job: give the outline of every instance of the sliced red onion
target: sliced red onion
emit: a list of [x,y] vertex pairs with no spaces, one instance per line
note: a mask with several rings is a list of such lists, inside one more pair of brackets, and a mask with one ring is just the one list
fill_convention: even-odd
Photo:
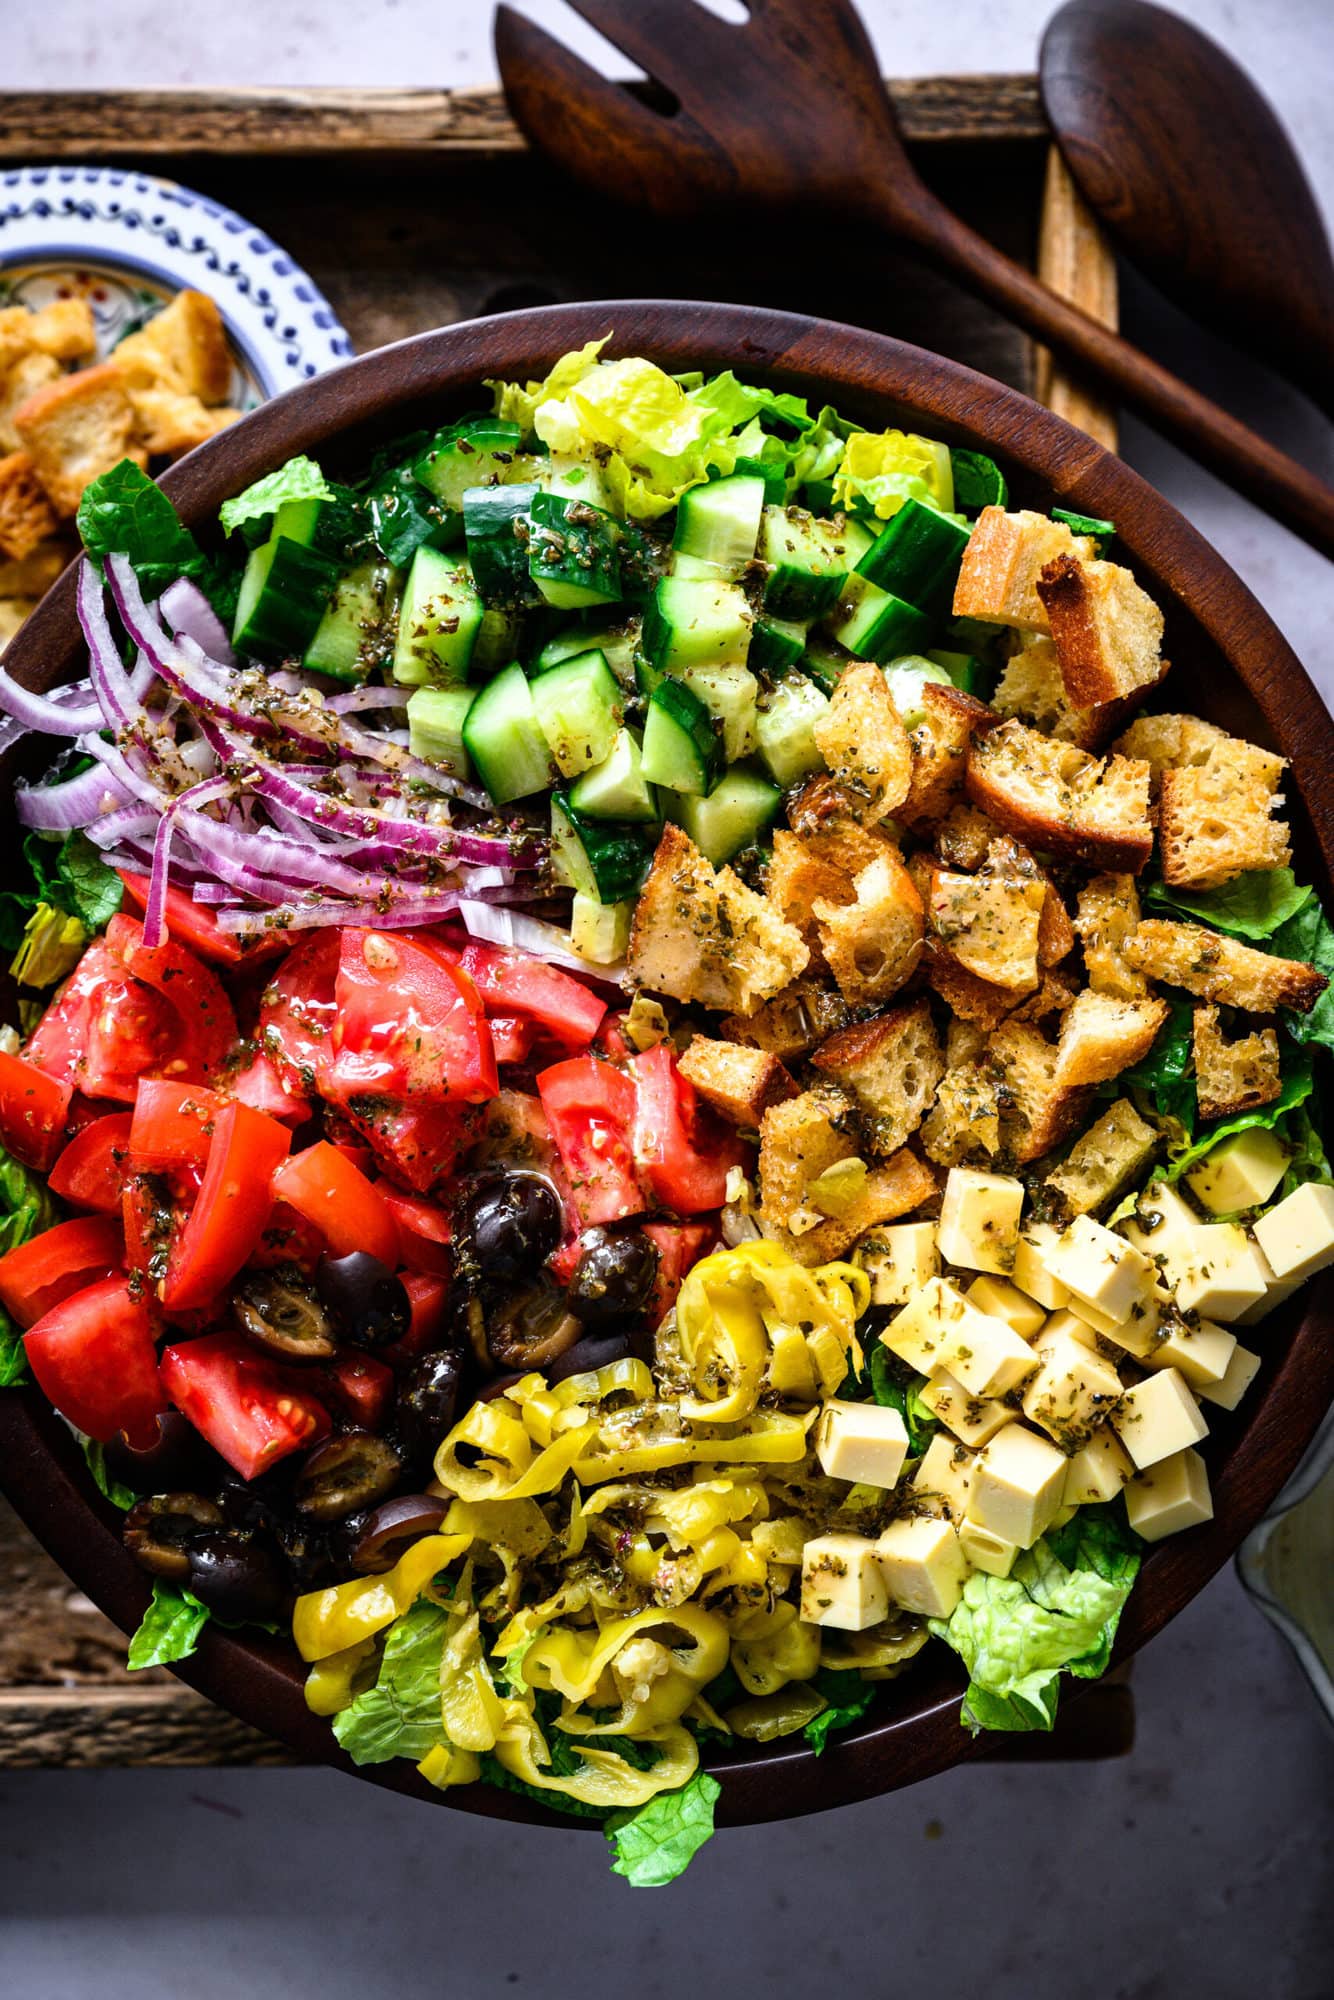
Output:
[[181,577],[165,590],[158,601],[159,609],[175,634],[189,638],[209,657],[225,667],[236,668],[239,664],[224,625],[203,591],[193,580]]
[[166,901],[170,875],[170,858],[172,842],[182,815],[199,812],[202,807],[224,796],[231,789],[231,780],[224,778],[212,778],[178,795],[162,814],[155,836],[148,894],[143,917],[144,945],[150,949],[158,948],[166,939]]
[[61,832],[87,826],[110,807],[118,807],[127,795],[123,786],[98,764],[61,784],[35,786],[20,785],[15,788],[15,813],[21,824],[30,828]]
[[125,791],[133,797],[162,810],[169,801],[150,779],[135,769],[115,745],[104,740],[100,735],[89,733],[79,737],[79,749],[93,757],[116,777]]
[[464,897],[458,906],[463,922],[470,935],[484,941],[524,951],[546,962],[611,985],[624,986],[626,979],[625,965],[605,966],[594,963],[572,953],[568,934],[552,924],[519,911],[494,907],[490,901],[474,901]]
[[[461,907],[464,893],[456,890],[413,901],[405,899],[383,910],[377,900],[353,904],[342,900],[293,903],[268,913],[249,911],[220,911],[219,927],[233,935],[265,935],[275,929],[283,930],[353,925],[385,929],[414,928],[435,924]],[[498,889],[492,892],[501,897],[515,892],[509,889]]]
[[401,687],[378,686],[361,686],[327,698],[325,705],[331,713],[344,714],[373,709],[405,709],[408,703],[409,691]]
[[105,725],[116,733],[143,723],[143,703],[152,672],[144,660],[139,661],[139,687],[125,668],[105,608],[103,584],[94,564],[86,559],[79,564],[76,593],[77,616],[89,650],[90,676]]
[[223,884],[211,881],[201,881],[195,885],[192,891],[192,899],[197,905],[213,907],[241,907],[245,901],[242,893]]
[[98,847],[108,849],[123,841],[145,838],[152,842],[160,813],[137,800],[88,822],[85,829],[90,840]]
[[24,686],[7,673],[0,671],[0,708],[25,730],[64,736],[76,736],[105,726],[102,712],[97,703],[71,705],[54,694],[45,696],[37,694]]

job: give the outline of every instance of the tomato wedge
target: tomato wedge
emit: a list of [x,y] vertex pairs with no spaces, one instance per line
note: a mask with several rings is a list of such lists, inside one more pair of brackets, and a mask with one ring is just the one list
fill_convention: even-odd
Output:
[[311,1099],[293,1085],[287,1072],[264,1050],[260,1049],[246,1065],[232,1076],[227,1085],[227,1093],[250,1106],[284,1122],[299,1126],[312,1115]]
[[431,1273],[403,1272],[401,1279],[409,1298],[411,1309],[409,1330],[400,1341],[380,1350],[381,1357],[396,1368],[402,1368],[418,1355],[441,1344],[445,1335],[449,1282],[443,1276]]
[[392,1269],[398,1263],[399,1231],[388,1205],[376,1187],[329,1141],[321,1141],[286,1160],[273,1176],[273,1193],[319,1230],[334,1257],[356,1251],[367,1251]]
[[123,1242],[119,1216],[97,1214],[59,1223],[0,1257],[0,1302],[22,1327],[30,1327],[55,1306],[96,1279],[120,1270]]
[[570,1186],[573,1203],[584,1226],[614,1221],[642,1211],[647,1205],[635,1175],[634,1157],[629,1139],[635,1116],[635,1089],[629,1077],[609,1063],[587,1056],[564,1061],[543,1071],[536,1079],[542,1106]]
[[738,1136],[700,1104],[693,1085],[680,1073],[671,1049],[664,1043],[631,1058],[625,1067],[634,1089],[634,1152],[638,1171],[659,1204],[680,1214],[693,1214],[720,1207],[725,1199],[728,1172],[743,1163],[744,1151]]
[[[225,967],[248,963],[283,950],[286,946],[281,932],[263,934],[252,939],[241,939],[221,930],[215,913],[209,908],[196,904],[184,890],[169,885],[166,892],[165,919],[169,935],[207,960]],[[141,911],[146,908],[150,886],[150,876],[125,869],[117,869],[128,896]]]
[[396,1389],[396,1380],[391,1367],[367,1355],[348,1352],[340,1355],[321,1371],[321,1388],[339,1415],[356,1425],[377,1430],[388,1417]]
[[349,1118],[366,1139],[381,1167],[416,1193],[431,1194],[447,1181],[456,1167],[460,1156],[475,1136],[479,1114],[475,1107],[455,1101],[440,1104],[416,1103],[398,1105],[354,1100],[347,1108]]
[[134,979],[162,994],[174,1016],[177,1030],[169,1070],[176,1075],[204,1077],[217,1070],[237,1042],[237,1025],[232,1005],[216,974],[173,938],[151,950],[143,945],[143,927],[133,919],[117,914],[107,926],[106,940]]
[[435,1205],[382,1185],[376,1188],[392,1214],[398,1229],[399,1245],[398,1263],[410,1270],[448,1276],[452,1269],[449,1245],[452,1239],[452,1228],[449,1214]]
[[402,934],[348,928],[343,931],[336,987],[335,1059],[325,1087],[344,1103],[357,1096],[482,1103],[498,1092],[495,1054],[481,999],[468,975],[429,947]]
[[209,1305],[244,1263],[259,1240],[272,1208],[272,1177],[288,1153],[292,1137],[286,1127],[241,1103],[226,1103],[214,1122],[202,1184],[185,1228],[172,1244],[162,1294],[163,1304],[172,1311]]
[[719,1232],[714,1225],[698,1223],[682,1224],[647,1223],[644,1229],[659,1251],[659,1264],[654,1294],[648,1308],[649,1321],[656,1326],[675,1303],[682,1283],[689,1270],[716,1246]]
[[119,1215],[127,1172],[132,1115],[126,1112],[100,1116],[85,1124],[62,1150],[47,1179],[52,1192],[73,1206]]
[[303,937],[280,964],[263,993],[256,1040],[297,1088],[308,1093],[321,1088],[333,1055],[332,1033],[337,1016],[335,988],[340,952],[340,933],[335,930],[320,930]]
[[571,975],[522,952],[472,941],[462,950],[462,969],[472,978],[488,1012],[504,1016],[516,1015],[532,1019],[566,1047],[584,1047],[592,1040],[607,1009],[607,1004]]
[[162,1173],[180,1167],[205,1168],[212,1136],[227,1101],[217,1092],[201,1084],[146,1078],[139,1086],[130,1129],[129,1168],[132,1173]]
[[180,1036],[173,1012],[160,995],[130,977],[122,957],[102,938],[90,945],[48,1009],[27,1044],[26,1057],[41,1069],[93,1098],[133,1102],[139,1077],[168,1063]]
[[51,1075],[31,1061],[0,1050],[0,1144],[19,1161],[43,1171],[51,1167],[61,1149],[66,1119],[73,1095],[71,1084]]
[[100,1281],[67,1297],[33,1325],[24,1337],[25,1352],[37,1382],[57,1410],[87,1435],[105,1444],[123,1430],[132,1447],[144,1449],[157,1440],[156,1415],[166,1407],[147,1304],[142,1297],[135,1296],[123,1274]]
[[497,1064],[515,1064],[525,1061],[540,1036],[537,1022],[515,1016],[491,1015],[488,1020]]
[[206,1335],[165,1349],[161,1362],[161,1382],[171,1402],[240,1476],[251,1481],[290,1453],[319,1442],[332,1428],[325,1404],[307,1390],[297,1371],[284,1369],[250,1347],[234,1332]]

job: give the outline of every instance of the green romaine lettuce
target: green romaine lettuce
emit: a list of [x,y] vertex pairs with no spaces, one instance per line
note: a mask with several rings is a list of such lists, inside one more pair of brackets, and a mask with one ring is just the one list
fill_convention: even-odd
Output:
[[1253,942],[1267,941],[1314,896],[1310,886],[1298,884],[1290,868],[1246,872],[1219,889],[1199,892],[1179,891],[1156,879],[1141,887],[1142,901],[1147,905],[1165,909]]
[[86,1463],[97,1488],[110,1503],[123,1511],[127,1511],[136,1504],[139,1497],[134,1491],[112,1477],[107,1468],[105,1445],[84,1435],[80,1440]]
[[275,514],[279,507],[289,502],[314,499],[331,501],[335,496],[319,465],[309,457],[298,455],[288,460],[274,472],[255,482],[239,495],[223,503],[219,510],[219,522],[228,534],[245,523],[265,519]]
[[636,1887],[664,1886],[679,1877],[700,1847],[713,1836],[715,1805],[721,1789],[718,1781],[704,1771],[698,1771],[675,1792],[661,1794],[634,1810],[609,1814],[604,1829],[613,1851],[612,1869]]
[[729,429],[740,430],[755,417],[763,415],[780,421],[798,432],[807,432],[816,426],[804,398],[785,392],[778,392],[738,381],[733,372],[728,370],[687,391],[688,400],[697,406],[718,413]]
[[1272,949],[1277,955],[1311,964],[1332,981],[1308,1014],[1285,1011],[1282,1025],[1293,1039],[1302,1043],[1317,1042],[1334,1049],[1334,929],[1317,899],[1313,895],[1272,934]]
[[1169,1015],[1148,1054],[1099,1091],[1102,1096],[1122,1096],[1126,1087],[1139,1088],[1146,1093],[1154,1110],[1177,1121],[1189,1135],[1193,1132],[1197,1106],[1192,1067],[1193,1009],[1188,1001],[1172,1002]]
[[390,1627],[376,1682],[333,1719],[333,1732],[356,1765],[380,1763],[402,1755],[417,1763],[442,1737],[440,1667],[448,1618],[444,1609],[423,1599]]
[[77,524],[85,550],[97,561],[115,552],[128,556],[147,597],[156,598],[173,580],[183,576],[198,581],[225,622],[231,621],[239,580],[232,566],[205,552],[179,519],[172,504],[141,468],[126,458],[102,474],[86,488],[79,504]]
[[810,1684],[828,1705],[803,1727],[804,1742],[818,1755],[822,1754],[830,1736],[862,1718],[875,1696],[877,1684],[867,1681],[856,1671],[822,1668]]
[[1292,1111],[1311,1096],[1314,1085],[1312,1051],[1287,1042],[1286,1038],[1280,1043],[1282,1064],[1281,1085],[1278,1097],[1265,1105],[1210,1124],[1199,1135],[1168,1143],[1168,1162],[1163,1177],[1171,1183],[1195,1165],[1223,1140],[1252,1127],[1274,1128]]
[[1318,1123],[1303,1105],[1295,1109],[1282,1121],[1281,1136],[1291,1149],[1291,1157],[1276,1199],[1282,1200],[1306,1182],[1334,1183],[1334,1173],[1322,1141]]
[[101,930],[122,905],[123,889],[119,876],[105,864],[99,851],[82,831],[57,838],[30,831],[23,840],[22,853],[34,887],[0,891],[0,950],[15,951],[21,947],[32,915],[43,904],[79,921],[89,933]]
[[127,1658],[128,1668],[133,1671],[172,1663],[194,1654],[201,1633],[210,1616],[208,1610],[190,1591],[159,1579],[154,1579],[150,1604],[139,1627],[130,1640]]
[[953,516],[954,501],[953,474],[949,449],[945,444],[914,434],[892,429],[882,433],[856,432],[847,440],[840,467],[834,477],[835,499],[847,509],[857,508],[883,520],[891,519],[907,499],[914,499],[933,510]]

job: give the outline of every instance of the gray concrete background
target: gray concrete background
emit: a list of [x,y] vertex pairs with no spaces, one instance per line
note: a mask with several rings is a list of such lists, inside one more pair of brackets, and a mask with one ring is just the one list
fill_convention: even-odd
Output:
[[[290,2000],[501,2000],[512,1993],[593,2000],[629,1991],[639,2000],[755,2000],[774,1991],[984,1991],[990,2000],[1326,2000],[1334,1991],[1332,1741],[1294,1661],[1226,1573],[1142,1655],[1135,1672],[1140,1741],[1129,1760],[1084,1766],[970,1768],[842,1813],[720,1836],[677,1886],[637,1893],[609,1875],[600,1837],[556,1836],[440,1813],[319,1771],[0,1774],[0,1991],[58,2000]],[[491,75],[487,0],[231,0],[227,8],[193,9],[173,0],[3,0],[6,87],[251,82],[482,82]],[[1200,525],[1262,598],[1327,692],[1334,693],[1330,573],[1322,560],[1137,426],[1126,425],[1125,455]],[[1327,212],[1334,210],[1334,126],[1328,114],[1334,23],[1329,0],[1185,0],[1177,9],[1221,39],[1254,73],[1290,125]],[[1031,68],[1047,0],[953,0],[949,7],[862,0],[886,69],[902,74]],[[1331,477],[1331,436],[1296,395],[1245,365],[1130,282],[1125,321],[1132,336]],[[525,0],[525,11],[570,30],[561,0]]]

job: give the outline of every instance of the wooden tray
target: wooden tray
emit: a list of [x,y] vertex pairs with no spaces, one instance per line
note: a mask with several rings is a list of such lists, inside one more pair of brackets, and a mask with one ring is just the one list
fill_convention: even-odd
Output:
[[[260,91],[0,94],[0,162],[31,164],[60,160],[127,164],[179,179],[235,208],[285,246],[324,290],[360,351],[455,320],[534,304],[609,296],[719,299],[779,305],[894,333],[1024,389],[1113,447],[1114,416],[1011,326],[943,280],[837,226],[810,248],[764,226],[724,235],[654,226],[573,192],[528,152],[494,91]],[[288,1753],[161,1670],[127,1677],[124,1636],[69,1584],[0,1499],[0,1768],[288,1763]],[[944,200],[1011,255],[1036,263],[1046,281],[1113,325],[1116,315],[1115,263],[1048,142],[1034,77],[1002,76],[890,82],[905,134],[926,177]],[[1004,1742],[1001,1755],[1095,1757],[1125,1753],[1134,1734],[1130,1689],[1113,1680],[1067,1703],[1054,1737]]]

